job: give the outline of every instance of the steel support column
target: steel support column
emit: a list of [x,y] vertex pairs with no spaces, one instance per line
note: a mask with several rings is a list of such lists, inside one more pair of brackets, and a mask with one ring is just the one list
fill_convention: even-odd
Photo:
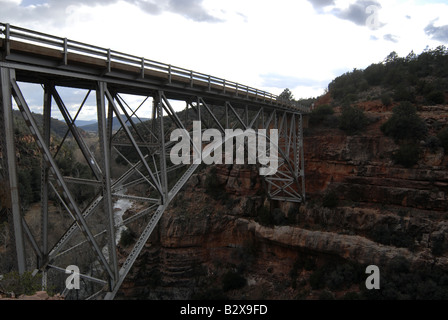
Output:
[[[41,233],[41,238],[42,244],[41,251],[43,255],[43,259],[39,261],[38,266],[42,267],[48,253],[48,226],[49,222],[48,218],[49,182],[49,168],[42,154],[41,163]],[[48,83],[44,87],[43,110],[43,136],[44,142],[49,149],[50,146],[50,136],[52,96]],[[46,291],[47,283],[47,274],[46,270],[43,270],[42,279],[42,289]]]
[[160,159],[160,169],[161,185],[163,193],[162,200],[162,204],[167,202],[168,191],[167,172],[166,160],[165,137],[164,125],[163,110],[162,99],[163,93],[158,91],[158,95],[154,99],[154,106],[157,110],[158,124],[159,129],[158,131],[159,135],[159,139],[160,147],[159,145]]
[[7,205],[11,211],[13,218],[15,244],[17,256],[18,271],[21,275],[26,270],[25,251],[25,246],[22,225],[22,218],[19,199],[18,181],[16,157],[16,152],[14,142],[13,113],[12,115],[12,99],[11,82],[14,76],[14,71],[6,68],[0,68],[1,78],[1,98],[3,118],[2,129],[1,135],[3,135],[5,144],[3,150],[6,154],[2,155],[7,158],[7,178],[9,185],[9,202]]
[[304,202],[306,201],[305,180],[305,165],[304,154],[303,133],[303,115],[299,113],[299,127],[300,125],[299,132],[299,137],[298,144],[300,151],[299,150],[300,156],[300,174],[302,185],[302,201]]
[[[109,255],[110,261],[108,262],[112,265],[113,277],[110,281],[110,288],[113,288],[118,277],[118,268],[116,248],[114,212],[113,208],[112,199],[111,172],[110,171],[111,166],[110,157],[111,153],[110,146],[108,139],[109,133],[108,134],[107,116],[105,102],[106,83],[99,81],[97,89],[97,108],[98,130],[98,134],[100,147],[101,157],[102,184],[103,204],[104,213],[107,220],[108,244]],[[112,109],[110,102],[108,107]]]
[[69,207],[74,213],[73,217],[78,224],[80,229],[88,241],[100,262],[111,278],[113,275],[112,271],[102,252],[94,238],[92,233],[72,195],[56,163],[49,149],[45,144],[43,138],[28,106],[15,80],[11,80],[12,90],[12,94],[21,112],[24,119],[35,139],[41,152],[42,152],[52,174],[55,178],[60,186],[63,190],[64,197],[66,198]]

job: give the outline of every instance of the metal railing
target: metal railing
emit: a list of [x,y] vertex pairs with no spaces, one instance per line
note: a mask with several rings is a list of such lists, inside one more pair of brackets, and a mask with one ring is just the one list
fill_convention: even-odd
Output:
[[7,56],[10,52],[10,41],[12,40],[56,50],[62,53],[63,64],[68,65],[68,54],[75,54],[98,59],[104,61],[108,71],[111,71],[112,63],[116,63],[137,68],[141,71],[141,76],[144,77],[146,71],[158,72],[166,78],[169,84],[175,79],[180,79],[184,82],[189,82],[190,86],[199,85],[207,87],[209,91],[213,88],[218,88],[224,93],[233,93],[237,96],[251,98],[272,104],[297,110],[304,112],[309,112],[309,108],[304,107],[295,101],[286,101],[271,93],[224,79],[187,69],[124,53],[96,46],[27,29],[11,25],[7,23],[0,23],[0,39],[6,39],[4,44]]

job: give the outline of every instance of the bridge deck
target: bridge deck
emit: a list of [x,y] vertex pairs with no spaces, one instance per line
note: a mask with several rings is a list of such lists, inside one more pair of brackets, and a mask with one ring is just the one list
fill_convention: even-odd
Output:
[[[51,69],[56,80],[58,73],[54,70],[65,71],[70,71],[91,76],[98,76],[110,79],[119,79],[130,80],[139,85],[146,85],[146,88],[160,89],[171,93],[172,99],[178,96],[203,94],[218,100],[229,100],[244,103],[270,106],[291,111],[307,112],[306,108],[293,102],[279,100],[276,95],[234,82],[208,75],[162,63],[70,40],[0,23],[0,49],[3,53],[2,59],[3,63],[19,63],[30,67],[22,67],[25,72],[20,72],[21,68],[16,68],[18,75],[18,80],[34,82],[31,66]],[[70,85],[84,87],[80,77],[75,81],[71,81]],[[125,90],[124,86],[120,84],[120,90]],[[131,93],[138,93],[133,87]]]

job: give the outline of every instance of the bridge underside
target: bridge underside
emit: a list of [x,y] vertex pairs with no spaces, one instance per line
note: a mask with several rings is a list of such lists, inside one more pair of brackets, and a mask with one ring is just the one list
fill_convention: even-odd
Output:
[[[82,280],[89,284],[78,293],[78,298],[96,298],[113,299],[165,210],[198,167],[200,163],[174,164],[170,159],[170,152],[176,143],[169,138],[174,129],[182,129],[189,133],[188,138],[194,148],[193,121],[200,121],[203,129],[215,128],[224,135],[226,129],[256,130],[265,129],[270,141],[270,129],[278,129],[278,168],[275,174],[263,177],[267,196],[273,200],[300,202],[305,200],[302,125],[301,111],[288,105],[274,101],[263,93],[236,86],[216,85],[209,76],[207,81],[199,81],[191,72],[190,77],[177,78],[171,69],[162,76],[153,74],[146,68],[123,66],[113,62],[108,51],[109,60],[91,61],[92,57],[74,58],[63,52],[62,57],[48,58],[53,49],[40,48],[38,54],[27,49],[29,44],[9,42],[7,35],[0,43],[3,52],[0,64],[1,85],[0,102],[0,142],[2,158],[2,176],[9,198],[2,206],[12,218],[19,273],[31,269],[42,275],[44,287],[52,281],[64,282],[66,267],[70,265],[79,266]],[[14,109],[19,110],[29,134],[38,151],[40,176],[40,224],[31,226],[20,200],[18,172],[24,156],[17,154],[16,145]],[[126,225],[136,221],[145,227],[124,260],[117,257],[117,241]],[[77,127],[76,122],[79,115],[93,109],[98,122],[96,134],[89,134]],[[116,218],[114,204],[121,199],[129,201],[137,209],[123,217]],[[56,114],[65,121],[64,132],[59,139],[52,138],[52,117]],[[76,157],[77,167],[68,168],[62,161],[68,153]],[[42,110],[40,114],[32,112],[37,107]],[[120,125],[114,128],[114,117]],[[79,97],[79,101],[72,101],[73,96]],[[56,216],[54,207],[60,208]]]

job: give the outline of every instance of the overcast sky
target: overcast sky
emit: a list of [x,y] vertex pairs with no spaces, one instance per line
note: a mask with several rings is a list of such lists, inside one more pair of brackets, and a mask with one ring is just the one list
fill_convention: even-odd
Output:
[[419,55],[426,47],[433,48],[448,43],[448,0],[376,0],[160,0],[0,0],[0,21],[107,48],[209,74],[278,94],[288,87],[296,99],[320,96],[333,78],[355,68],[362,69],[373,63],[381,62],[390,52],[395,51],[401,56],[405,56],[412,50]]

